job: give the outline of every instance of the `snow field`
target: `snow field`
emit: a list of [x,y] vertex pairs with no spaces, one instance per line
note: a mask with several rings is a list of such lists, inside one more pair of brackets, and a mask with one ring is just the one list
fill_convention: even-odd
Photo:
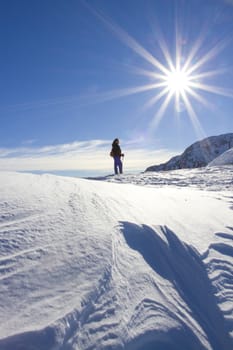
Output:
[[[215,177],[211,191],[202,189],[182,188],[173,181],[171,186],[156,187],[150,173],[150,180],[142,174],[138,177],[143,186],[133,185],[126,176],[108,180],[122,183],[114,183],[57,177],[50,175],[38,175],[7,173],[0,173],[0,180],[0,316],[0,350],[63,349],[125,349],[129,350],[174,349],[232,349],[233,325],[233,294],[232,290],[233,262],[233,235],[232,196],[225,186],[224,191],[214,190]],[[229,181],[228,174],[217,173],[218,180],[222,176],[222,183]],[[195,182],[198,186],[198,174]]]

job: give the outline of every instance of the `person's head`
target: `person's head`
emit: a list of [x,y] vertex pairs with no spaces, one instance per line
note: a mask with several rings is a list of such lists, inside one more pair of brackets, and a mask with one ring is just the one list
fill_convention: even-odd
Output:
[[119,139],[117,137],[115,140],[114,138],[113,144],[119,144]]

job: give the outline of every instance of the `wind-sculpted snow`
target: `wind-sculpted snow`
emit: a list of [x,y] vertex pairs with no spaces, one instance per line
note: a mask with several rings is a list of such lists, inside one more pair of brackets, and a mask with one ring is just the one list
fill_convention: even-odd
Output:
[[126,183],[131,183],[144,186],[160,186],[188,187],[202,189],[206,189],[216,191],[220,191],[224,190],[233,191],[233,166],[223,166],[219,167],[207,167],[195,169],[188,169],[168,171],[154,172],[148,172],[135,175],[131,174],[122,175],[114,176],[110,175],[105,177],[94,178],[97,180],[104,180],[109,182]]
[[212,284],[214,287],[214,292],[216,297],[219,302],[219,306],[223,313],[225,319],[227,331],[231,334],[231,337],[233,337],[233,276],[233,228],[231,226],[232,234],[216,233],[216,235],[224,239],[219,243],[215,243],[211,244],[209,248],[204,261],[207,268],[208,274]]
[[[188,319],[192,317],[205,333],[213,349],[226,349],[231,347],[228,335],[224,327],[224,320],[218,307],[217,302],[212,293],[212,287],[200,255],[195,249],[181,242],[175,234],[167,228],[160,228],[164,237],[159,234],[151,228],[144,225],[141,228],[131,224],[126,224],[124,233],[127,242],[131,247],[139,252],[150,267],[159,275],[170,282],[179,302],[174,303],[174,301],[171,297],[170,304],[174,310],[173,317],[180,325],[182,329],[182,321],[186,319],[184,333],[180,332],[169,339],[171,343],[170,348],[175,343],[177,349],[186,348],[190,349],[205,348],[199,341],[198,332],[193,325],[189,325]],[[151,301],[151,308],[154,312],[156,326],[156,314],[158,307],[153,308],[153,300]],[[154,332],[155,339],[154,344],[154,348],[156,348],[156,332]],[[169,309],[164,313],[169,314]],[[167,339],[163,347],[166,347]],[[147,305],[148,309],[150,309],[150,305]],[[151,314],[146,316],[153,317]]]
[[[171,187],[167,183],[160,188],[150,175],[127,176],[108,178],[121,184],[80,179],[62,178],[50,175],[36,175],[9,173],[0,173],[0,350],[108,350],[112,349],[139,350],[163,350],[198,349],[229,350],[233,348],[233,220],[232,212],[233,202],[230,180],[231,168],[221,171],[206,172],[206,187],[209,191],[204,190],[204,172],[190,174],[189,186],[180,186],[180,181],[185,181],[187,173],[183,172],[175,185],[175,175],[170,175]],[[200,189],[190,188],[192,175],[198,188],[198,179],[203,179],[199,184]],[[220,177],[222,177],[222,187],[220,191]]]

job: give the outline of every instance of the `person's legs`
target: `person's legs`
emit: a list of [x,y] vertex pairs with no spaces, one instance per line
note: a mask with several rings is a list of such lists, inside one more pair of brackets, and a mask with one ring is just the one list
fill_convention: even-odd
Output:
[[119,168],[119,172],[122,173],[122,162],[120,158],[121,157],[114,157],[114,168],[115,174],[118,174],[118,170]]
[[119,157],[114,157],[114,170],[115,174],[118,174],[118,162],[117,158]]
[[123,171],[123,167],[121,159],[119,157],[119,169],[121,175]]

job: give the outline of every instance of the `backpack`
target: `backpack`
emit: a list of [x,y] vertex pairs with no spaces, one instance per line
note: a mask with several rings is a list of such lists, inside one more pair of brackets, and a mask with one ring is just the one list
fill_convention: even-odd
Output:
[[112,149],[109,155],[112,157],[114,156],[113,153]]

